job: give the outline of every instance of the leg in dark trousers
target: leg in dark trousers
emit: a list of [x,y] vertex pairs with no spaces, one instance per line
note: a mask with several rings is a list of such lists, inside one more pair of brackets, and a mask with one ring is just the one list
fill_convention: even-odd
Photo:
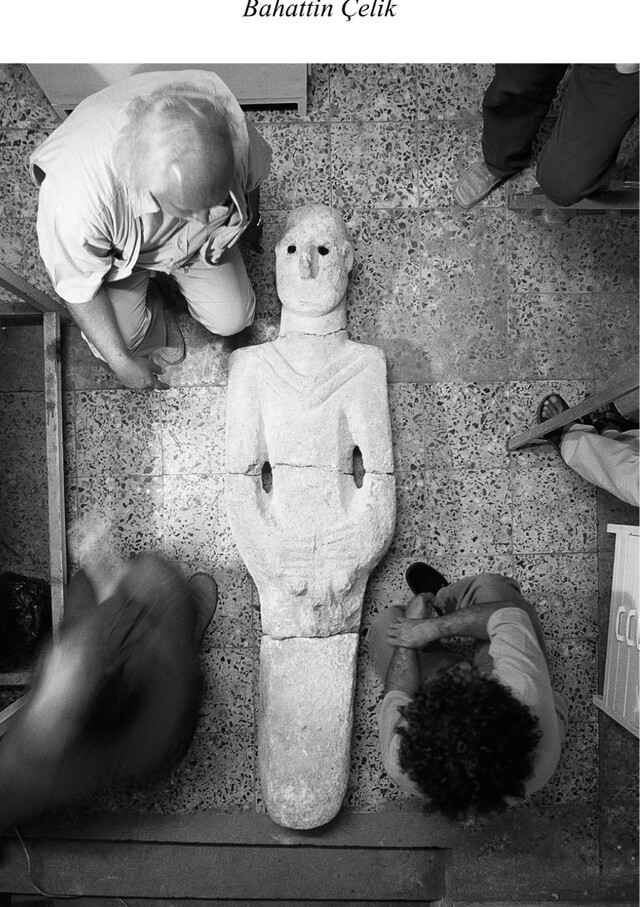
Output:
[[558,119],[552,134],[539,155],[537,170],[537,180],[547,196],[558,205],[571,205],[602,188],[617,157],[622,140],[638,114],[639,74],[619,74],[613,64],[575,64],[572,68]]
[[494,77],[485,94],[483,102],[484,124],[482,142],[484,160],[490,172],[496,176],[504,177],[514,174],[529,164],[533,142],[555,96],[557,88],[567,69],[567,64],[496,64]]

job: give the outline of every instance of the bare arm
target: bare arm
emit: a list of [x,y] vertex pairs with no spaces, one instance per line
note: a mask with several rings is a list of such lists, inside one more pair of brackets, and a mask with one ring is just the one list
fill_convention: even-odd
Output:
[[548,661],[541,625],[534,608],[527,603],[527,608],[521,602],[497,601],[474,605],[442,615],[423,620],[409,619],[400,619],[389,627],[388,640],[392,646],[409,646],[416,649],[421,649],[434,642],[450,636],[470,637],[480,640],[488,640],[489,636],[487,628],[490,617],[497,611],[509,607],[518,607],[529,615],[540,646],[545,657]]
[[[417,652],[413,649],[397,646],[392,656],[385,679],[384,690],[385,694],[393,690],[398,690],[412,697],[420,686],[420,672]],[[429,593],[423,593],[413,597],[405,608],[405,618],[410,620],[425,619],[432,611],[432,607],[435,597]]]
[[138,389],[167,388],[157,376],[164,370],[144,356],[132,354],[125,345],[115,319],[111,302],[104,290],[100,290],[93,299],[87,302],[67,306],[69,311],[75,322],[92,344],[96,347],[122,383],[131,388]]

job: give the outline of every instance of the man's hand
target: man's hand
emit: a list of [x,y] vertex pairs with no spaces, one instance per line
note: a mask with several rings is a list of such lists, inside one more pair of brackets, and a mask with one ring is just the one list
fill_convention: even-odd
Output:
[[115,365],[111,365],[117,378],[127,387],[138,390],[168,389],[168,385],[159,379],[158,374],[164,373],[164,368],[144,356],[132,356]]
[[387,633],[387,638],[390,645],[395,646],[416,649],[421,649],[440,637],[436,633],[431,632],[430,619],[405,618],[400,618],[389,626]]

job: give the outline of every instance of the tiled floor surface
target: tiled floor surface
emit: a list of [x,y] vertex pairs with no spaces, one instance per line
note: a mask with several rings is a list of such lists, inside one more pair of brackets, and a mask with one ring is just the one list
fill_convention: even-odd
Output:
[[[266,225],[264,254],[245,256],[258,297],[257,323],[241,337],[220,340],[181,314],[187,345],[187,361],[170,371],[168,392],[148,394],[123,389],[89,353],[74,327],[64,335],[65,468],[70,563],[77,563],[77,529],[82,520],[109,517],[113,548],[126,554],[142,548],[163,550],[190,570],[211,570],[221,586],[220,609],[205,641],[208,692],[196,738],[187,757],[168,779],[100,799],[95,808],[119,811],[262,810],[255,774],[254,726],[259,604],[230,534],[222,496],[227,354],[236,346],[274,338],[279,323],[272,249],[287,211],[308,200],[332,204],[343,213],[355,240],[355,264],[347,300],[350,336],[382,347],[387,356],[398,493],[398,526],[391,549],[371,578],[365,600],[364,631],[377,611],[404,596],[403,571],[413,558],[427,559],[451,577],[487,570],[513,574],[538,608],[549,643],[554,684],[571,699],[571,725],[561,763],[553,781],[510,821],[541,833],[540,860],[528,868],[530,890],[543,892],[543,863],[617,893],[635,873],[637,763],[634,738],[596,711],[591,699],[602,673],[613,545],[607,523],[636,523],[638,512],[580,480],[546,445],[508,454],[508,435],[532,423],[538,399],[552,388],[577,402],[637,350],[638,292],[638,219],[618,215],[580,216],[563,228],[550,228],[531,215],[506,210],[504,187],[467,214],[452,204],[452,185],[465,164],[479,155],[481,97],[493,71],[489,65],[312,65],[308,116],[283,111],[253,112],[252,118],[273,149],[273,169],[261,193]],[[2,465],[0,564],[3,568],[47,575],[46,526],[40,328],[8,328],[0,334]],[[29,151],[57,125],[55,116],[22,64],[0,66],[0,260],[48,292],[51,288],[37,253],[35,222],[37,196],[25,170]],[[382,688],[369,663],[364,639],[359,663],[352,765],[346,809],[371,812],[403,797],[383,772],[377,749],[375,709]],[[637,124],[621,150],[619,173],[638,176]],[[508,188],[534,185],[530,169],[512,180]]]

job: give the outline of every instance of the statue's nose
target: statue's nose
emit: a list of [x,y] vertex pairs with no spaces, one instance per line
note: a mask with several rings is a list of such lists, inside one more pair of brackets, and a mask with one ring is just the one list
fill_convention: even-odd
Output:
[[314,279],[317,273],[317,265],[314,259],[313,250],[309,248],[301,251],[299,259],[299,274],[302,279]]

